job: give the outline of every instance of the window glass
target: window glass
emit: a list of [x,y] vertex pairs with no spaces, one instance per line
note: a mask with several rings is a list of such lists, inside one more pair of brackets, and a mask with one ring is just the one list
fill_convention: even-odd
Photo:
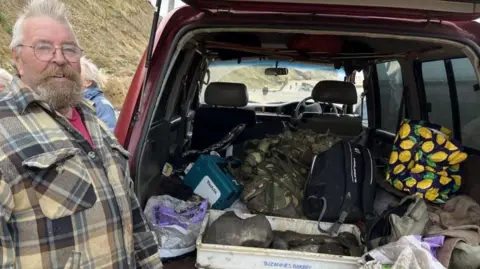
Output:
[[480,99],[480,91],[474,91],[474,85],[478,83],[472,64],[468,58],[461,58],[459,59],[452,59],[452,65],[456,83],[457,95],[459,103],[460,119],[462,138],[462,142],[465,146],[477,149],[480,149],[480,107],[479,103]]
[[[298,102],[311,95],[313,88],[319,81],[328,80],[344,81],[345,73],[343,69],[337,70],[333,66],[316,63],[261,61],[257,59],[246,59],[239,63],[236,61],[217,61],[210,63],[209,67],[210,73],[210,82],[218,82],[239,83],[244,84],[247,88],[249,99],[249,106],[262,106],[270,104],[282,104],[292,102]],[[271,68],[277,66],[288,70],[288,74],[284,75],[267,75],[265,72],[267,68]],[[205,85],[200,95],[201,104],[204,104],[204,95],[206,87]],[[361,88],[356,91],[364,91]],[[337,106],[342,107],[338,103]]]
[[[462,142],[465,146],[476,149],[480,149],[480,107],[478,104],[480,100],[480,91],[475,91],[475,86],[478,82],[472,64],[468,58],[459,58],[451,60],[455,82],[460,118],[460,123]],[[431,112],[429,112],[429,122],[440,124],[453,130],[453,125],[452,106],[450,92],[444,60],[423,63],[422,68],[424,82],[427,101],[431,106]]]
[[403,82],[400,64],[396,61],[377,64],[376,68],[378,76],[379,90],[380,90],[381,128],[392,133],[396,133],[398,119],[403,90]]
[[364,93],[363,85],[364,81],[364,75],[363,71],[358,72],[357,70],[355,73],[355,85],[357,89],[358,97],[358,102],[354,107],[355,114],[356,114],[362,117],[362,124],[364,127],[368,127],[368,117],[367,108],[366,97],[361,98]]
[[453,124],[452,115],[450,94],[446,70],[444,60],[428,62],[422,63],[422,71],[427,102],[430,106],[431,110],[428,115],[430,122],[441,125],[453,130]]

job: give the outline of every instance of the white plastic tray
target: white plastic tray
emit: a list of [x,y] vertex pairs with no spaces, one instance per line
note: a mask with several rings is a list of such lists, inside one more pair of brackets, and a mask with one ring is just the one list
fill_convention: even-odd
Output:
[[[271,269],[278,268],[307,269],[359,269],[362,265],[362,261],[361,257],[355,257],[303,252],[258,248],[207,244],[202,242],[206,229],[218,218],[226,211],[210,210],[207,215],[203,223],[200,235],[197,240],[197,262],[196,267],[200,269],[250,269],[267,268]],[[274,230],[279,231],[285,231],[289,230],[303,234],[319,235],[320,233],[317,227],[317,222],[305,220],[274,217],[266,216]],[[360,231],[357,226],[344,224],[340,227],[340,232],[349,232],[355,235],[360,243]],[[321,223],[321,227],[326,230],[333,224],[330,223]],[[247,218],[253,216],[248,214],[236,214],[241,218]]]

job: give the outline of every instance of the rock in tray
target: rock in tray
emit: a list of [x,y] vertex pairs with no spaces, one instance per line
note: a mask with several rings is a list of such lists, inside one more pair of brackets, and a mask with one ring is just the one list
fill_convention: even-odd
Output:
[[241,219],[233,212],[227,212],[215,220],[207,230],[203,240],[205,243],[212,244],[228,245],[239,246],[252,247],[269,248],[272,242],[274,237],[271,225],[265,216],[261,215],[257,215],[246,219]]

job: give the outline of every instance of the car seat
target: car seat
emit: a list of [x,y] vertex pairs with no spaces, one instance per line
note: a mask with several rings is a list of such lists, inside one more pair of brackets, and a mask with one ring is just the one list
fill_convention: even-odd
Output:
[[[193,122],[193,131],[191,149],[196,150],[202,150],[219,141],[231,131],[235,127],[240,124],[247,124],[247,128],[256,125],[256,116],[254,111],[242,108],[248,105],[248,94],[246,85],[238,83],[212,82],[208,85],[205,91],[205,100],[206,106],[202,106],[196,110]],[[237,140],[242,139],[240,134]]]
[[[308,128],[322,134],[328,130],[334,134],[344,137],[354,137],[360,134],[362,130],[362,121],[361,117],[354,115],[348,115],[344,113],[340,114],[336,113],[311,113],[307,112],[303,114],[303,119],[299,124],[299,128]],[[358,98],[355,85],[349,82],[335,81],[326,80],[328,81],[321,81],[315,85],[312,91],[312,98],[314,101],[332,104],[351,105],[357,104]]]

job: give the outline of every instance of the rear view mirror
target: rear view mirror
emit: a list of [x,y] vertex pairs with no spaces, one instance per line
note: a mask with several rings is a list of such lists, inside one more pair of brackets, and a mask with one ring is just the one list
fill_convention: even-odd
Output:
[[286,68],[266,68],[265,71],[265,75],[270,76],[275,76],[288,75],[288,69]]

